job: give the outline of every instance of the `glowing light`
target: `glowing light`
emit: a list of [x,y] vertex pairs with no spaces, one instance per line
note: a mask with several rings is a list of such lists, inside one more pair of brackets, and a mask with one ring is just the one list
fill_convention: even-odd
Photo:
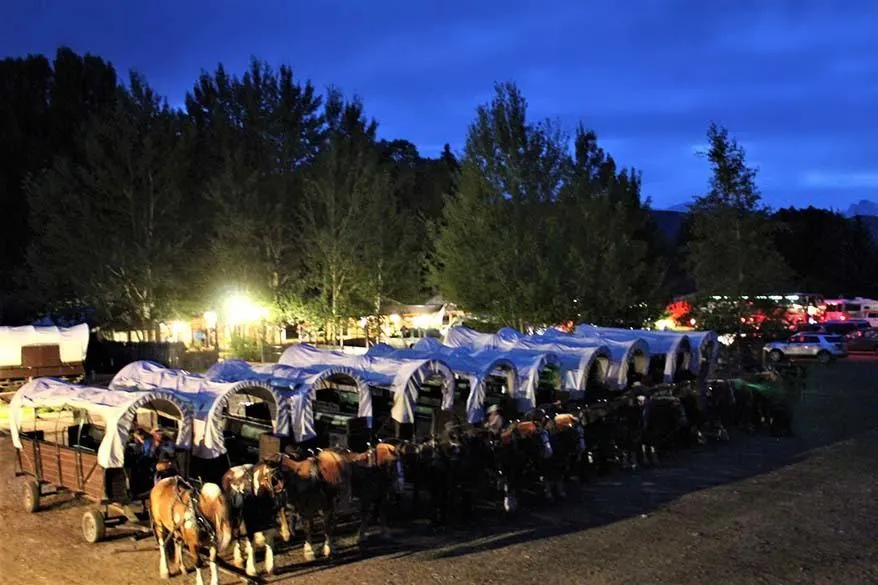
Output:
[[208,311],[204,313],[203,317],[205,324],[208,329],[212,329],[216,327],[217,321],[217,313],[214,311]]
[[695,318],[691,318],[689,321],[690,325],[694,327],[696,324],[696,320]]
[[227,299],[224,306],[225,312],[225,319],[228,324],[233,326],[236,325],[257,322],[268,317],[269,313],[268,309],[259,305],[251,300],[241,295],[233,295]]
[[675,323],[674,320],[670,318],[662,319],[655,322],[656,329],[662,331],[674,328]]
[[398,314],[394,313],[389,316],[389,319],[393,325],[397,326],[400,324],[401,320],[401,316]]
[[173,321],[170,323],[171,331],[175,337],[179,337],[182,333],[186,332],[188,328],[188,324],[184,322],[180,321]]
[[430,328],[434,323],[433,315],[425,314],[416,315],[412,318],[412,322],[416,329],[426,329]]

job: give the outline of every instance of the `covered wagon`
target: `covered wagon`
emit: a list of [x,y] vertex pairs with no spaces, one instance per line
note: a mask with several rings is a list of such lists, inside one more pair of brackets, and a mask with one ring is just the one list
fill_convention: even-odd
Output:
[[136,390],[164,390],[193,405],[194,414],[193,473],[212,481],[232,465],[255,462],[259,459],[260,445],[263,435],[286,437],[290,435],[291,427],[289,411],[290,401],[286,392],[263,381],[255,379],[232,382],[223,382],[181,370],[166,368],[154,362],[136,361],[126,366],[116,374],[109,384],[110,389],[119,391]]
[[416,410],[419,404],[442,410],[451,410],[454,401],[455,379],[452,369],[443,361],[435,359],[408,360],[366,355],[351,355],[338,351],[321,350],[308,344],[297,344],[286,348],[278,363],[299,368],[311,369],[330,366],[342,366],[350,369],[372,389],[373,416],[378,435],[386,434],[402,438],[411,438],[415,436]]
[[89,340],[89,328],[87,324],[81,324],[70,328],[25,326],[19,327],[0,327],[0,389],[13,390],[32,378],[41,377],[65,378],[71,381],[79,381],[84,375],[84,363]]
[[[350,368],[336,365],[320,366],[308,368],[268,363],[254,363],[236,359],[219,362],[209,369],[206,376],[213,380],[235,383],[257,380],[283,392],[289,403],[290,431],[291,442],[307,448],[343,447],[358,451],[365,450],[371,438],[372,420],[372,398],[370,390],[365,381]],[[284,441],[278,441],[275,448],[282,449]]]
[[[86,497],[99,506],[84,513],[82,521],[83,535],[88,542],[97,542],[103,538],[106,526],[129,522],[144,523],[147,515],[141,504],[152,485],[153,476],[141,474],[143,450],[134,443],[133,432],[136,428],[146,431],[162,425],[173,435],[177,470],[183,474],[187,474],[193,431],[193,406],[173,393],[160,390],[121,392],[76,385],[58,379],[40,378],[26,383],[15,394],[10,404],[10,430],[16,453],[16,475],[26,476],[23,495],[25,508],[30,511],[37,511],[46,487],[54,486],[55,490],[67,490]],[[54,409],[54,413],[40,418],[38,425],[37,409]],[[26,417],[33,408],[33,419]]]

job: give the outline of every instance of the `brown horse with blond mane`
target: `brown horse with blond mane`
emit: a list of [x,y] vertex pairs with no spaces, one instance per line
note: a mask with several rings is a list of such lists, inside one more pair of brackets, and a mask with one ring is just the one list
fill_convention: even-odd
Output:
[[175,560],[182,574],[187,574],[182,555],[183,544],[187,546],[195,561],[196,583],[202,585],[201,570],[202,560],[200,554],[203,545],[209,548],[209,564],[211,572],[211,585],[217,585],[218,579],[217,575],[216,558],[229,544],[231,537],[231,527],[229,523],[226,502],[218,485],[206,482],[198,491],[180,477],[176,476],[159,480],[150,492],[150,516],[154,532],[160,548],[160,578],[169,578],[167,555],[168,540],[172,540],[175,548]]

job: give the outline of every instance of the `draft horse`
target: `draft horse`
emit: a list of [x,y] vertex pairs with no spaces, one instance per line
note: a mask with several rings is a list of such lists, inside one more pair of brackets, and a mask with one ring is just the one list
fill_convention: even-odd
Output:
[[[257,576],[254,557],[254,546],[264,546],[265,550],[264,569],[266,574],[271,575],[274,569],[274,538],[279,516],[280,532],[284,541],[289,541],[291,535],[285,512],[286,498],[284,477],[277,465],[265,462],[256,465],[246,464],[232,467],[222,477],[222,487],[229,509],[229,517],[232,529],[232,538],[234,542],[233,561],[236,567],[245,568],[247,576]],[[245,567],[241,552],[242,541],[247,557]]]
[[196,584],[203,585],[200,568],[203,562],[200,555],[203,545],[209,548],[210,584],[218,584],[216,557],[228,547],[232,533],[225,499],[219,486],[212,483],[205,483],[199,491],[179,476],[160,479],[151,490],[149,498],[149,510],[154,533],[160,548],[160,578],[168,578],[167,544],[172,540],[175,550],[175,561],[183,575],[187,572],[182,556],[183,544],[187,546],[195,561]]

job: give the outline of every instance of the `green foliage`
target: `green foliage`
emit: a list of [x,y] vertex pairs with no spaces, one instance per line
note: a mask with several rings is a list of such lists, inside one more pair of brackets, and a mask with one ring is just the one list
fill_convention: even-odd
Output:
[[263,353],[261,350],[260,343],[250,338],[245,337],[235,333],[231,338],[230,357],[248,361],[257,362],[263,360]]
[[624,318],[631,306],[655,296],[663,275],[662,261],[653,254],[654,227],[648,223],[648,206],[640,200],[640,177],[634,170],[618,170],[613,159],[598,147],[595,134],[580,127],[575,134],[573,157],[568,151],[566,134],[550,121],[532,123],[526,118],[527,102],[513,84],[497,85],[494,101],[478,109],[475,121],[470,128],[456,193],[448,198],[435,238],[434,281],[441,293],[471,310],[491,314],[508,324],[556,322],[567,319],[588,319],[594,321]]
[[693,217],[693,238],[689,245],[689,260],[699,293],[736,296],[762,294],[778,290],[786,283],[788,271],[782,258],[775,248],[773,239],[774,229],[755,183],[756,171],[746,165],[744,149],[729,136],[727,130],[712,123],[708,131],[709,149],[706,155],[713,171],[708,194],[696,198],[691,210]]
[[133,329],[151,329],[154,322],[172,317],[174,304],[186,293],[187,247],[191,234],[186,223],[180,221],[188,198],[180,180],[183,174],[181,142],[178,138],[182,122],[138,76],[132,74],[128,90],[121,88],[114,108],[89,122],[81,136],[79,160],[58,159],[53,167],[28,183],[28,195],[34,239],[27,255],[34,290],[46,295],[46,299],[65,299],[102,309],[106,321]]

